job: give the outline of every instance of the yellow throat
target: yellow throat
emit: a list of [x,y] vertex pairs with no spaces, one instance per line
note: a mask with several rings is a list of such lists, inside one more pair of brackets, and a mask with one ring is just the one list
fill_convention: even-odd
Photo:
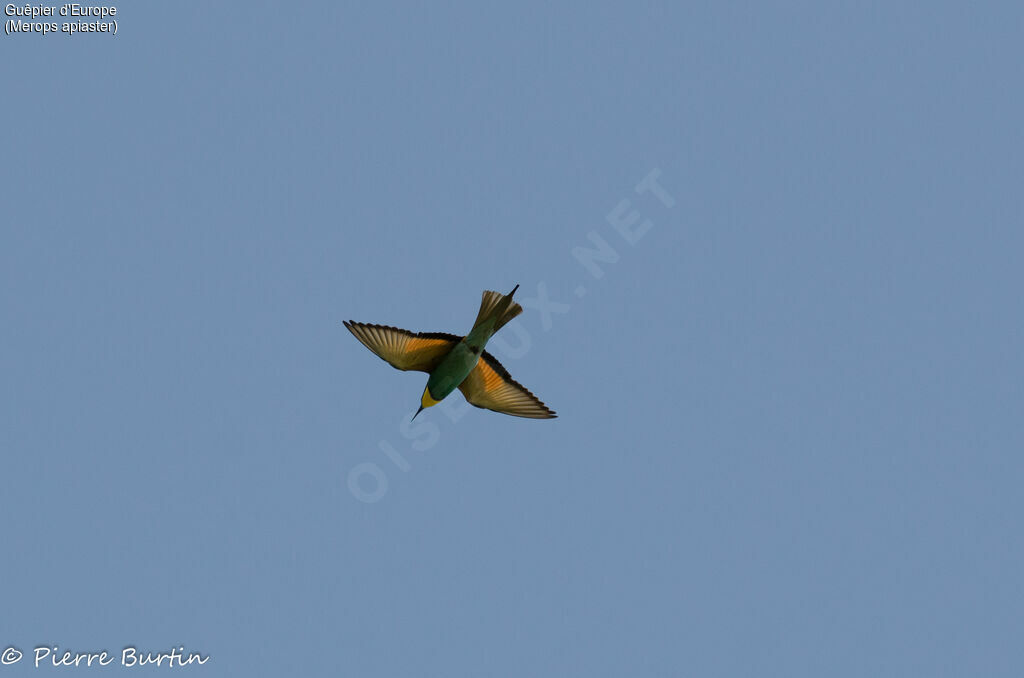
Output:
[[428,388],[425,387],[421,400],[421,407],[426,408],[431,407],[441,402],[432,398]]

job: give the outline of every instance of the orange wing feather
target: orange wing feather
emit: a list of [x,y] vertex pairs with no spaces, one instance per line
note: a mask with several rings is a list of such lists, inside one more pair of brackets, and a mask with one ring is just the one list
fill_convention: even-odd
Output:
[[555,418],[556,414],[528,390],[513,379],[504,367],[490,354],[485,350],[474,368],[459,387],[469,403],[479,407],[515,416],[531,418]]
[[443,333],[414,333],[394,327],[345,321],[344,325],[361,342],[374,353],[397,369],[431,372],[461,339],[457,336]]

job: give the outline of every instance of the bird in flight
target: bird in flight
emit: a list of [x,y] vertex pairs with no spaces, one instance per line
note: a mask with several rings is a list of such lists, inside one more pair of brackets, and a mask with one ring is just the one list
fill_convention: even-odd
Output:
[[469,334],[463,337],[445,333],[415,333],[395,327],[346,321],[344,325],[361,342],[374,353],[397,369],[422,371],[430,375],[414,418],[424,409],[437,404],[457,388],[461,390],[467,401],[474,406],[520,417],[544,419],[556,417],[556,413],[547,407],[528,390],[511,378],[508,372],[484,347],[491,336],[524,310],[512,298],[519,284],[507,296],[493,291],[484,291],[478,316]]

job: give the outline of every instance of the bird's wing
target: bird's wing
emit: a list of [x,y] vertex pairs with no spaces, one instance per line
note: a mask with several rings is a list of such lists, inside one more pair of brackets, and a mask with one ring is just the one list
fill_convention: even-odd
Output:
[[457,336],[444,333],[413,333],[406,330],[388,326],[345,321],[344,325],[360,341],[375,354],[396,368],[402,370],[432,371],[461,339]]
[[484,351],[473,369],[459,387],[468,402],[475,406],[515,416],[531,418],[556,418],[556,413],[548,408],[535,396],[512,378],[504,367],[488,352]]

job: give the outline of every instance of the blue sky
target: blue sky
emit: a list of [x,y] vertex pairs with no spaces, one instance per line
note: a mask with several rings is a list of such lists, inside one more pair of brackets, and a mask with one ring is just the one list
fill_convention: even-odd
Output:
[[[4,163],[0,163],[0,444],[3,460],[0,644],[27,654],[7,675],[30,674],[31,649],[201,651],[206,675],[479,676],[1018,676],[1024,661],[1022,347],[1022,9],[1018,6],[668,3],[528,5],[334,3],[194,5],[161,2],[118,5],[118,35],[4,35],[0,40]],[[490,346],[514,376],[560,414],[555,421],[521,420],[467,407],[458,392],[408,426],[426,376],[389,369],[343,329],[344,319],[455,333],[469,330],[483,289],[508,290],[518,283],[527,311]],[[614,250],[596,276],[572,252],[598,242]],[[634,214],[641,237],[630,243],[610,222]],[[635,187],[653,172],[669,200]]]

